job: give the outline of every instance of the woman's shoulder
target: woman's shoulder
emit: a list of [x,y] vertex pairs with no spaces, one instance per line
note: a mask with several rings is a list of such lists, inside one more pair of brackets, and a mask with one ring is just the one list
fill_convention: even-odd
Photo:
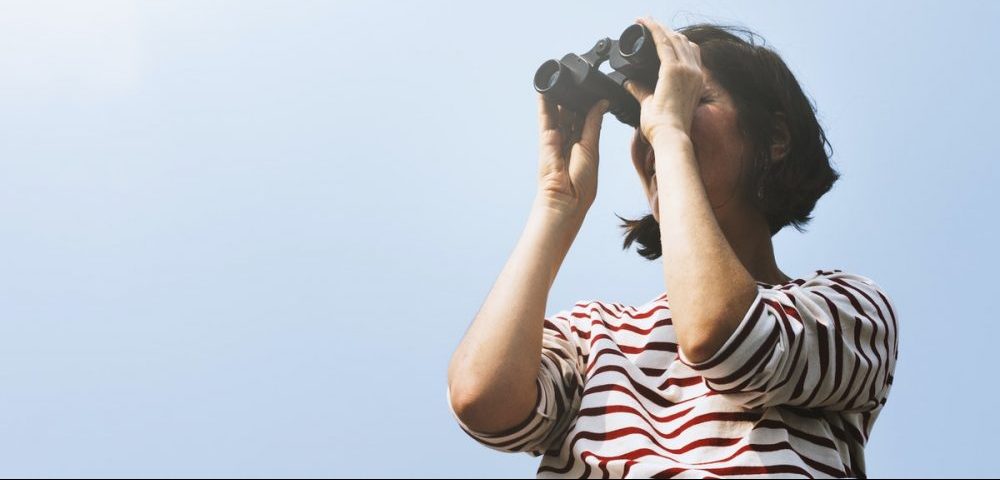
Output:
[[770,295],[786,296],[790,299],[806,299],[825,295],[831,298],[843,298],[853,302],[867,299],[866,306],[879,310],[879,304],[884,305],[890,312],[895,310],[891,297],[880,284],[868,275],[837,269],[818,269],[808,276],[794,279],[781,284],[772,285],[758,282],[767,292],[762,295],[766,297]]
[[[632,304],[591,297],[576,301],[573,306],[560,311],[552,316],[570,321],[589,318],[598,315],[604,318],[628,318],[637,319],[646,318],[663,311],[669,311],[669,292],[664,291],[653,298],[641,304]],[[830,269],[815,269],[809,274],[778,284],[771,284],[757,281],[757,285],[770,290],[789,291],[800,288],[805,289],[827,287],[838,285],[847,288],[859,289],[870,292],[876,292],[887,301],[889,296],[876,281],[869,276],[840,269],[828,268]]]
[[766,288],[784,290],[800,287],[823,286],[834,284],[866,285],[878,289],[879,287],[878,283],[868,276],[854,272],[850,272],[839,269],[816,269],[809,275],[791,279],[789,281],[777,284],[771,284],[758,281],[758,285]]

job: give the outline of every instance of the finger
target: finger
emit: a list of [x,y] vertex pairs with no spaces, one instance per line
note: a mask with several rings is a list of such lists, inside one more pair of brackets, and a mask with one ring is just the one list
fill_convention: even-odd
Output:
[[668,27],[663,27],[678,58],[681,63],[696,64],[694,57],[691,47],[690,48],[691,42],[682,34],[673,30]]
[[565,159],[564,136],[559,124],[559,118],[560,114],[558,105],[554,102],[550,101],[539,95],[539,112],[540,126],[539,141],[541,150],[543,157],[550,158],[555,158],[557,163],[551,166],[557,168],[565,168]]
[[599,140],[604,114],[607,110],[606,100],[596,104],[588,111],[584,123],[580,141],[572,146],[569,169],[570,174],[572,178],[582,178],[581,175],[586,175],[588,171],[592,171],[599,166]]
[[[678,60],[683,63],[696,64],[695,53],[692,47],[693,43],[683,34],[674,30],[668,26],[666,26],[654,21],[650,18],[649,20],[655,24],[655,28],[660,34],[664,35],[669,42]],[[654,38],[658,34],[654,33]]]
[[572,122],[572,111],[564,105],[558,105],[558,128],[562,131],[568,131]]
[[540,125],[540,130],[543,132],[547,130],[558,130],[559,115],[558,106],[556,103],[545,98],[543,94],[538,94],[538,102]]
[[584,121],[581,136],[580,142],[589,147],[593,147],[596,152],[596,147],[600,133],[604,114],[607,110],[608,104],[607,100],[603,100],[592,106],[588,112]]
[[636,21],[646,27],[650,32],[653,37],[654,43],[661,63],[666,63],[679,60],[677,54],[674,50],[673,45],[664,29],[659,23],[650,17],[636,19]]
[[701,68],[703,67],[702,62],[700,49],[700,45],[696,43],[689,41],[690,47],[695,61],[698,67]]
[[643,100],[652,93],[648,87],[632,80],[626,80],[623,85],[624,88],[642,105]]
[[579,140],[579,134],[581,127],[582,120],[579,113],[575,110],[565,106],[560,106],[560,129],[563,135],[565,146],[567,148],[574,143]]

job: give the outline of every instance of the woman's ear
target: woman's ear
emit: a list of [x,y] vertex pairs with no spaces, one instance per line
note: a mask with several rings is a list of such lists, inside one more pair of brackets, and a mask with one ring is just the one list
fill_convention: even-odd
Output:
[[777,112],[774,117],[775,123],[771,139],[770,157],[773,162],[781,161],[789,152],[791,140],[786,118],[783,112]]

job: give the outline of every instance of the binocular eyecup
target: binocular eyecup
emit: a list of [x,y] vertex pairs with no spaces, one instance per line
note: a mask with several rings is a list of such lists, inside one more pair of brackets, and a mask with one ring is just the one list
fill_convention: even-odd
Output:
[[[606,38],[600,39],[591,50],[581,56],[570,52],[558,60],[547,60],[537,70],[534,77],[534,89],[546,98],[564,107],[584,113],[603,98],[609,101],[608,111],[615,115],[618,120],[635,128],[639,127],[639,104],[624,87],[625,81],[630,80],[652,87],[656,82],[660,63],[652,36],[646,27],[640,24],[634,24],[625,29],[616,41]],[[606,60],[614,71],[606,74],[598,69]]]

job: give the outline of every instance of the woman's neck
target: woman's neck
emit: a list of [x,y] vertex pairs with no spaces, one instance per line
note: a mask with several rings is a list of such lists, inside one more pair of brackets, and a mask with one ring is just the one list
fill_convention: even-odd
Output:
[[775,260],[771,235],[765,218],[756,211],[754,213],[732,216],[737,220],[724,224],[720,223],[723,232],[737,256],[752,277],[757,281],[773,285],[785,283],[791,279],[778,268]]

